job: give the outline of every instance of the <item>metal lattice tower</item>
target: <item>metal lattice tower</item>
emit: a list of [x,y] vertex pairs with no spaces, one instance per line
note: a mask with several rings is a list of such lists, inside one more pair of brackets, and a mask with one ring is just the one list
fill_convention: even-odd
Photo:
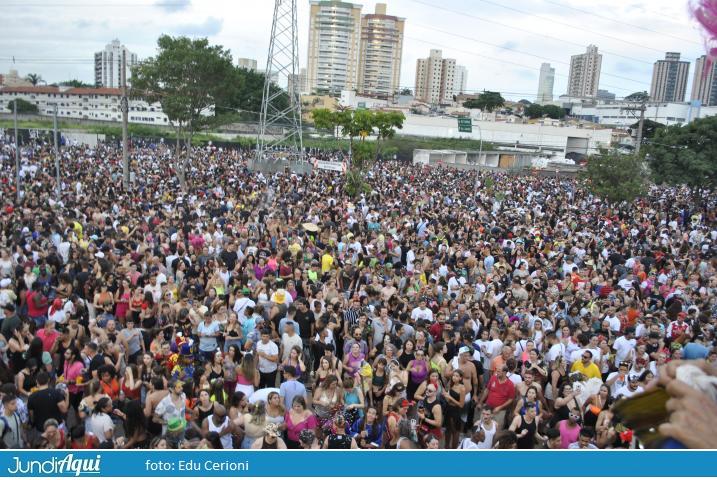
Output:
[[[254,169],[271,169],[271,165],[279,162],[281,158],[286,158],[291,163],[304,161],[301,114],[298,44],[297,19],[297,0],[275,0],[274,14],[266,68],[266,76],[263,95],[256,156],[254,162]],[[271,83],[272,74],[278,75],[279,82],[287,82],[287,91]],[[265,155],[276,150],[279,155]],[[288,107],[284,99],[288,92]]]

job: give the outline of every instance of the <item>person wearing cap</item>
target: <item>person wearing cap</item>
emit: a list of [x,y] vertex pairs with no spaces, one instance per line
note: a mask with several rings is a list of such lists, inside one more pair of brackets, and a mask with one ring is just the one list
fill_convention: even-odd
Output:
[[256,305],[255,303],[249,296],[251,293],[250,289],[246,287],[237,287],[235,290],[236,299],[232,308],[239,318],[239,322],[243,325],[246,320],[248,316],[246,312],[247,307],[252,307],[253,309]]

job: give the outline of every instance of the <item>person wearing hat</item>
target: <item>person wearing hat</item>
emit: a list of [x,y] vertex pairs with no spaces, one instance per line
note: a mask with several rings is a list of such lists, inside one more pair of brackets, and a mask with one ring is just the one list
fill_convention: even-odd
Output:
[[247,307],[255,308],[256,304],[249,296],[251,293],[250,289],[246,287],[241,288],[237,287],[234,292],[236,296],[236,299],[232,308],[235,313],[237,314],[240,324],[244,325],[244,323],[247,319],[248,316],[246,311]]
[[251,449],[279,449],[283,450],[287,449],[286,445],[282,438],[280,438],[277,424],[273,423],[267,423],[264,428],[264,433],[263,437],[259,438],[251,445]]

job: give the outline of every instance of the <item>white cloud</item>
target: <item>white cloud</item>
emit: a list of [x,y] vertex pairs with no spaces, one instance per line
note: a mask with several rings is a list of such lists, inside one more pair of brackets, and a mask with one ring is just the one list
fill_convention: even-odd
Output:
[[[555,95],[565,92],[570,56],[583,52],[586,45],[595,43],[603,54],[601,87],[622,95],[649,88],[652,64],[668,51],[679,51],[690,61],[703,54],[702,37],[687,14],[687,0],[652,0],[648,2],[617,0],[602,0],[598,3],[588,3],[581,0],[535,0],[531,1],[491,0],[493,4],[478,0],[392,0],[387,13],[407,18],[401,78],[401,85],[413,89],[416,59],[427,56],[430,48],[441,48],[445,57],[454,58],[469,69],[468,89],[475,91],[486,89],[514,92],[520,97],[530,98],[535,95],[540,64],[551,59],[556,71]],[[141,6],[128,6],[116,0],[115,4],[75,6],[71,4],[39,7],[4,6],[3,27],[0,31],[0,72],[13,68],[10,59],[43,58],[43,62],[15,64],[22,75],[36,71],[49,81],[59,81],[74,77],[87,81],[93,79],[92,54],[114,38],[118,38],[141,57],[154,55],[157,39],[162,33],[208,36],[211,42],[229,48],[234,56],[256,58],[261,68],[265,62],[274,1],[188,0],[144,0]],[[308,35],[309,0],[298,0],[300,60],[305,66]],[[373,12],[375,1],[362,2],[365,13]]]

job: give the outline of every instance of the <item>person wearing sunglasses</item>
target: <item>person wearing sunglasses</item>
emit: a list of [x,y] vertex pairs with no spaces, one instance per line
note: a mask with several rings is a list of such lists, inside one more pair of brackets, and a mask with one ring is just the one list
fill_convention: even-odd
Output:
[[575,361],[571,369],[571,372],[578,372],[582,374],[589,379],[592,378],[596,378],[601,379],[602,377],[599,367],[593,362],[593,353],[589,350],[584,350],[579,361]]

